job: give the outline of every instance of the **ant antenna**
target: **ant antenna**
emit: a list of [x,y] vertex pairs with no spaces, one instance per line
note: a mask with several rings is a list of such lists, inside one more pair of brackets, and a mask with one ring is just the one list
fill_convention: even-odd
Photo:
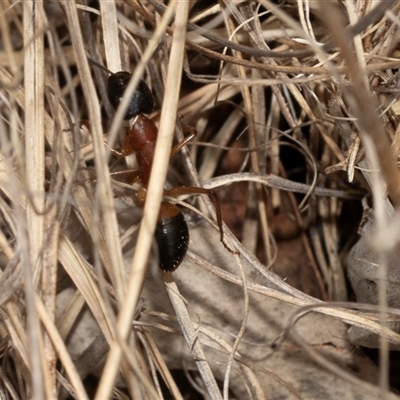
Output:
[[90,63],[95,66],[101,69],[107,73],[109,74],[113,74],[110,70],[103,65],[94,60],[89,57],[87,57],[87,58],[89,62]]

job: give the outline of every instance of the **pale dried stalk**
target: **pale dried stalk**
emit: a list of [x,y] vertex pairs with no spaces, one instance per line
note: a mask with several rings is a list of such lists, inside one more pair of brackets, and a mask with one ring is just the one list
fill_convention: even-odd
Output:
[[[49,369],[44,366],[42,357],[43,343],[40,333],[39,323],[34,301],[35,281],[38,282],[41,271],[41,266],[42,249],[44,245],[44,217],[42,213],[44,209],[44,174],[45,170],[44,157],[44,52],[43,36],[44,32],[44,16],[43,3],[37,3],[26,0],[23,5],[24,39],[25,44],[24,65],[25,104],[26,178],[28,190],[31,195],[30,201],[27,205],[26,218],[29,243],[27,243],[30,259],[23,263],[25,282],[25,296],[27,311],[27,327],[29,342],[30,365],[32,374],[32,398],[43,399],[45,395],[49,397],[55,396],[55,368],[54,355],[48,341],[46,347],[46,358],[53,367]],[[19,220],[22,222],[22,215]],[[23,235],[18,238],[22,239]]]
[[[66,237],[61,235],[59,246],[59,259],[63,266],[75,283],[79,291],[83,295],[105,336],[111,342],[110,328],[107,324],[107,314],[104,312],[105,308],[104,303],[95,283],[86,271],[87,266],[75,249]],[[16,196],[14,200],[19,200],[19,204],[21,211],[25,210],[26,204],[27,203],[25,194],[22,189],[22,185],[16,176],[15,178],[11,171],[0,169],[0,179],[2,189],[9,197],[14,193],[6,188],[19,188],[20,196]],[[22,343],[17,348],[23,360],[28,363],[25,347],[23,345],[24,331],[16,317],[11,318],[12,324],[8,325],[11,333],[16,332],[12,337],[13,344]],[[15,310],[15,304],[11,302],[5,306],[9,316],[17,316],[19,312]],[[64,362],[66,355],[60,359]],[[0,165],[7,165],[4,161]],[[65,361],[71,365],[72,361]],[[48,322],[54,324],[53,320]],[[80,388],[76,388],[78,392]],[[58,348],[58,351],[63,351]]]
[[165,274],[164,277],[166,287],[169,298],[173,307],[184,336],[193,357],[195,363],[202,378],[206,388],[212,400],[222,400],[221,394],[209,364],[207,360],[200,341],[198,338],[198,332],[195,326],[191,320],[185,304],[177,286],[172,277]]
[[[235,360],[242,372],[248,380],[257,396],[256,398],[260,400],[265,400],[265,395],[259,380],[254,372],[254,370],[262,371],[269,377],[278,382],[288,390],[296,399],[300,400],[300,398],[291,386],[281,378],[272,372],[264,369],[263,367],[254,364],[250,362],[237,351],[235,351]],[[207,337],[211,340],[208,341],[203,339],[204,343],[213,348],[217,347],[218,349],[228,353],[232,353],[232,346],[225,340],[213,332],[202,325],[196,325],[196,328]]]
[[[144,212],[144,216],[142,221],[125,298],[118,321],[118,334],[121,340],[125,340],[130,330],[132,318],[140,295],[156,222],[163,189],[170,152],[164,150],[171,148],[174,127],[177,110],[180,77],[183,62],[178,59],[183,57],[184,35],[181,24],[187,20],[179,21],[176,17],[178,36],[174,37],[173,46],[175,53],[171,52],[171,58],[166,89],[169,98],[163,103],[154,163],[152,170]],[[118,343],[114,341],[110,350],[96,396],[98,400],[110,395],[118,371],[122,350]],[[176,4],[172,2],[163,17],[146,50],[126,91],[133,90],[134,86],[138,82],[139,76],[143,71],[146,64],[171,18]],[[115,119],[121,118],[129,101],[128,97],[129,93],[125,93],[124,100],[121,104],[116,114]],[[187,7],[186,2],[177,4],[179,9]],[[182,47],[176,49],[177,44]],[[110,130],[116,129],[116,125]]]
[[[389,341],[395,344],[400,344],[400,335],[388,328],[382,326],[378,321],[379,315],[364,314],[358,311],[354,311],[353,308],[362,307],[351,303],[325,303],[312,297],[306,295],[287,285],[287,291],[272,289],[247,280],[248,289],[255,292],[286,303],[300,307],[312,307],[314,311],[340,319],[345,323],[365,329],[377,334],[385,335]],[[190,251],[188,251],[188,258],[197,264],[207,268],[211,272],[228,281],[238,285],[242,285],[241,278],[222,269],[212,264]],[[390,309],[391,313],[398,315],[398,310]],[[242,254],[249,260],[248,254]]]
[[47,314],[43,304],[40,300],[40,298],[36,296],[35,300],[35,304],[39,314],[42,322],[46,329],[46,331],[55,347],[69,377],[74,388],[77,398],[85,400],[88,400],[88,397],[84,388],[81,380],[73,362],[72,361],[64,342],[57,329],[53,321],[52,317]]
[[110,180],[111,180],[107,164],[101,124],[101,119],[100,106],[97,101],[96,91],[94,86],[86,57],[86,52],[82,37],[80,25],[75,3],[67,2],[65,8],[71,35],[73,45],[76,56],[78,70],[80,74],[83,89],[88,107],[89,117],[91,125],[91,130],[95,151],[95,158],[97,182],[97,195],[95,204],[95,208],[102,217],[108,251],[108,256],[110,260],[108,272],[113,283],[117,299],[120,304],[122,303],[124,288],[124,271],[122,253],[119,241],[118,226],[115,211]]
[[[249,148],[256,148],[262,140],[264,127],[260,123],[262,122],[255,119],[254,105],[257,104],[252,101],[258,89],[254,87],[251,93],[248,86],[244,85],[241,87],[244,102],[248,125],[249,135]],[[261,188],[261,185],[257,184],[255,186],[257,208],[259,219],[259,224],[267,259],[267,264],[271,263],[272,255],[271,245],[269,235],[269,227],[265,204],[265,197]],[[260,167],[259,152],[251,152],[250,157],[252,170],[255,174],[260,172]],[[237,66],[239,79],[246,79],[246,72],[243,66]],[[231,21],[229,20],[227,24],[229,31],[232,31],[233,26]],[[235,56],[241,60],[242,56],[240,52],[234,52]],[[230,32],[230,35],[234,42],[236,41],[234,36]]]
[[334,197],[345,199],[361,199],[361,193],[351,193],[342,190],[319,187],[313,187],[309,185],[292,181],[270,174],[264,175],[260,175],[252,173],[235,173],[237,174],[222,175],[203,182],[203,186],[207,188],[213,188],[222,187],[230,184],[234,182],[241,182],[243,181],[260,183],[268,187],[281,189],[280,190],[298,193],[312,194],[317,196]]
[[77,318],[81,312],[83,307],[86,303],[84,298],[79,290],[76,290],[73,296],[72,296],[64,310],[60,313],[56,321],[56,325],[59,333],[62,339],[65,340],[70,332]]
[[[349,68],[349,77],[353,85],[351,89],[345,92],[348,101],[352,108],[361,128],[360,133],[367,155],[372,167],[376,171],[380,168],[388,186],[388,191],[395,206],[400,207],[400,174],[396,163],[396,159],[383,126],[376,112],[377,102],[370,92],[365,74],[359,72],[360,62],[356,57],[344,31],[342,22],[339,15],[335,9],[329,6],[330,18],[322,17],[330,29],[335,40],[342,50],[342,54]],[[379,173],[376,172],[370,175],[373,180],[372,188],[374,196],[377,235],[384,233],[387,218],[384,205],[385,190]],[[380,312],[380,321],[383,327],[386,327],[387,289],[387,253],[380,251],[380,278],[378,283]],[[388,339],[382,334],[380,340],[380,388],[385,396],[388,389],[388,371],[389,367],[388,354]],[[358,51],[356,55],[362,56]]]
[[118,26],[117,21],[118,23],[116,4],[114,1],[104,1],[100,3],[101,17],[104,48],[106,54],[107,64],[108,68],[113,72],[120,71],[121,69],[121,57],[119,43]]
[[[389,391],[388,388],[381,385],[377,387],[365,381],[359,379],[323,356],[304,340],[295,328],[295,323],[302,317],[311,311],[316,311],[318,306],[308,306],[294,312],[291,317],[286,331],[306,352],[313,360],[337,376],[347,381],[360,388],[360,390],[370,394],[378,399],[391,400],[395,400],[399,397]],[[384,334],[389,330],[384,326],[378,323],[381,327],[380,331],[382,338],[383,336],[387,342],[388,337]],[[337,302],[338,306],[347,306],[347,303]],[[387,374],[386,369],[381,366],[382,370]],[[326,303],[323,307],[330,307]],[[383,374],[381,370],[379,374]],[[385,379],[388,378],[386,374]]]
[[160,373],[168,387],[174,399],[179,400],[183,400],[182,394],[180,392],[162,356],[151,334],[145,329],[143,329],[143,333],[144,339],[147,343],[147,345],[151,351],[151,354],[155,362]]

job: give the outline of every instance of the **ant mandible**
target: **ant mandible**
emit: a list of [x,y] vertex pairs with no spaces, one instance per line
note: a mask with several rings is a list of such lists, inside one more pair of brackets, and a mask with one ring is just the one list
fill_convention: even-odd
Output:
[[[155,103],[150,89],[144,81],[140,80],[139,84],[130,101],[124,119],[128,120],[134,118],[123,142],[120,155],[127,156],[135,152],[138,165],[138,169],[134,171],[134,181],[139,184],[139,189],[135,196],[135,202],[139,208],[143,208],[145,203],[147,190],[155,151],[158,129],[154,122],[142,113],[151,113],[154,109]],[[187,253],[189,242],[189,228],[181,211],[176,205],[162,200],[155,232],[155,237],[159,252],[159,268],[165,272],[173,272],[178,268]],[[234,250],[230,249],[225,242],[222,225],[222,219],[219,200],[214,190],[199,187],[182,186],[164,190],[164,196],[175,197],[186,195],[208,194],[216,210],[217,223],[219,228],[221,241],[229,251],[236,254]],[[131,78],[131,73],[124,71],[113,73],[101,65],[89,59],[91,63],[105,70],[110,74],[107,83],[107,95],[112,106],[117,109],[123,97],[126,88]],[[192,133],[181,142],[174,146],[171,151],[171,157],[178,153],[188,141],[196,135],[193,130]]]

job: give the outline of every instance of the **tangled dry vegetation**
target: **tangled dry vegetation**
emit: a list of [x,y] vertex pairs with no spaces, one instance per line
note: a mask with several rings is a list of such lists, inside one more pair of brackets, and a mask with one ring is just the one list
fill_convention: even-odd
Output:
[[[398,367],[391,360],[400,346],[398,247],[400,181],[397,160],[400,149],[399,113],[399,49],[400,3],[396,1],[337,0],[327,1],[302,0],[214,2],[104,1],[37,2],[9,0],[0,2],[0,111],[1,266],[0,289],[0,395],[2,399],[50,398],[141,399],[266,399],[396,399]],[[110,105],[104,88],[109,74],[87,62],[89,58],[113,71],[132,70],[131,94],[142,77],[150,86],[157,105],[153,117],[159,128],[156,155],[144,211],[133,204],[138,187],[111,173],[135,167],[135,157],[117,158],[109,148],[119,148],[125,133],[122,105],[116,113]],[[239,253],[230,252],[220,243],[214,208],[207,196],[165,200],[179,203],[190,228],[189,250],[181,266],[172,275],[158,270],[153,235],[164,187],[188,185],[216,189],[220,198],[226,242]],[[196,129],[198,136],[170,161],[170,146],[182,140],[188,126]]]

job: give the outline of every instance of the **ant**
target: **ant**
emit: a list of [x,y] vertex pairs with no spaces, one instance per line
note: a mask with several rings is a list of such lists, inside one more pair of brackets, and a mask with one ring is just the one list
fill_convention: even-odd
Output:
[[[119,171],[119,173],[129,172],[134,175],[132,181],[139,184],[139,188],[134,200],[138,207],[143,208],[146,198],[146,194],[153,162],[158,129],[154,122],[143,114],[151,113],[154,109],[155,103],[151,91],[145,82],[141,80],[129,103],[124,119],[128,120],[133,118],[131,125],[122,144],[121,151],[114,152],[122,157],[135,153],[138,165],[138,170]],[[155,237],[159,251],[159,268],[165,272],[172,272],[177,269],[185,257],[189,243],[189,228],[181,211],[176,205],[162,200],[155,233]],[[121,101],[132,74],[124,70],[113,73],[103,66],[94,61],[89,59],[91,63],[105,70],[109,75],[107,83],[107,95],[112,106],[117,109]],[[237,252],[229,248],[225,242],[222,225],[222,219],[219,201],[216,192],[212,189],[207,189],[199,187],[182,186],[164,190],[164,196],[177,197],[182,195],[207,194],[210,198],[216,210],[217,223],[220,231],[220,240],[231,253],[237,254]],[[171,157],[178,153],[196,134],[195,130],[191,128],[191,134],[171,149]]]

